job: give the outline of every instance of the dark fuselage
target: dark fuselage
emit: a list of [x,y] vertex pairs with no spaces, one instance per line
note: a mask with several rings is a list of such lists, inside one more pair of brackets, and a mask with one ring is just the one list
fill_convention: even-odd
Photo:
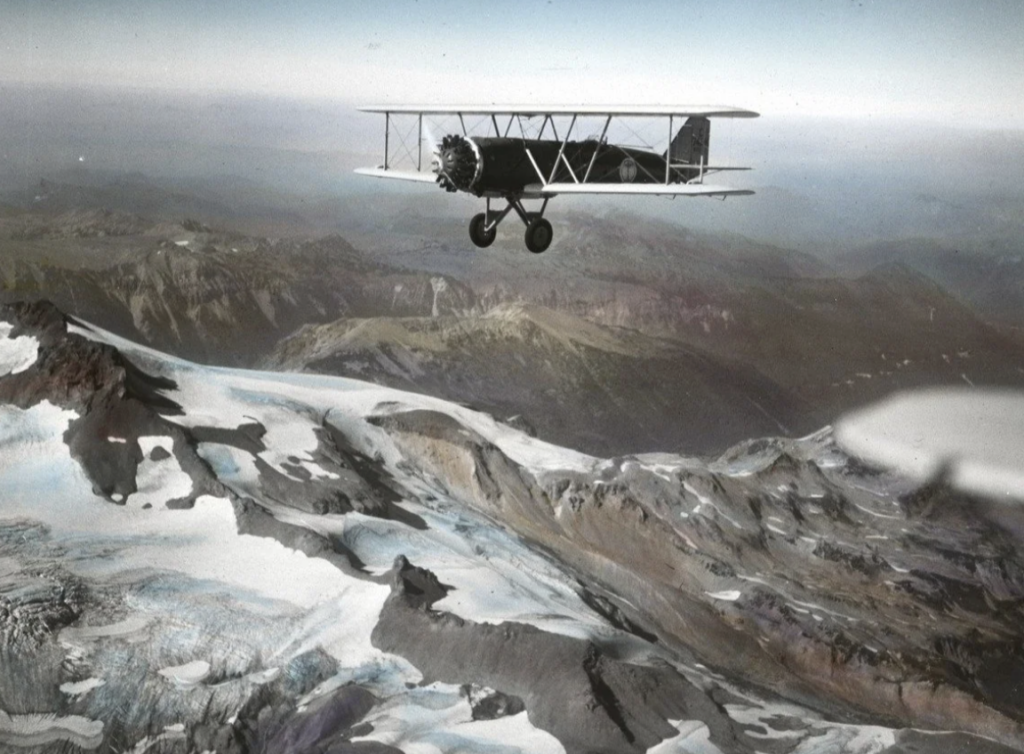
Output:
[[[596,140],[572,141],[566,143],[563,151],[563,141],[489,137],[473,137],[483,165],[478,178],[469,190],[476,195],[495,195],[518,194],[534,190],[542,183],[537,169],[546,182],[566,183],[583,182],[590,168],[586,183],[666,183],[666,161],[665,156],[646,150],[603,143]],[[685,182],[697,176],[699,169],[671,169],[669,183]],[[536,163],[536,169],[528,156],[527,149]],[[561,150],[565,159],[558,158]]]

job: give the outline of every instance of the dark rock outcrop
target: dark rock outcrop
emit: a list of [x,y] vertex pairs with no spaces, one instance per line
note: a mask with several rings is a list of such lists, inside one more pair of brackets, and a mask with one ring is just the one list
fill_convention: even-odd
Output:
[[399,557],[392,572],[392,593],[371,636],[376,647],[405,656],[422,671],[427,681],[467,682],[495,689],[502,695],[494,700],[512,714],[518,706],[505,700],[520,698],[533,724],[557,737],[569,754],[612,754],[616,752],[643,752],[677,732],[668,719],[701,719],[711,728],[711,740],[726,752],[754,751],[736,736],[735,724],[699,689],[666,664],[638,665],[611,659],[591,642],[551,633],[521,623],[480,624],[430,609],[433,603],[446,593],[433,575]]
[[72,321],[48,301],[0,305],[0,319],[11,320],[16,324],[11,336],[30,335],[39,341],[37,362],[21,372],[0,377],[0,401],[26,409],[43,401],[77,412],[64,437],[73,455],[93,483],[95,492],[115,502],[123,502],[136,488],[138,466],[144,459],[137,439],[144,436],[171,437],[175,457],[194,482],[192,494],[176,504],[187,506],[202,494],[221,492],[221,485],[211,475],[205,463],[195,454],[193,442],[182,428],[164,417],[181,414],[181,407],[165,395],[176,387],[172,380],[145,373],[113,348],[67,330]]

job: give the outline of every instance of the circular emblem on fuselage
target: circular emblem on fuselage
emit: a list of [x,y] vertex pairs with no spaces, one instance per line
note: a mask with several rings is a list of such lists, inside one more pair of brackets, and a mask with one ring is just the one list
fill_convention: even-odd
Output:
[[628,157],[623,160],[619,167],[619,175],[621,183],[629,183],[633,182],[637,174],[637,164],[633,158]]

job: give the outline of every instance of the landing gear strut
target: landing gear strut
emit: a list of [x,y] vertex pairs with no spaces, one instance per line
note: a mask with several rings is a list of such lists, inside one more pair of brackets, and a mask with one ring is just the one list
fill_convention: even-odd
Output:
[[521,196],[507,196],[507,206],[499,212],[491,210],[489,196],[487,200],[486,211],[473,217],[469,227],[470,238],[476,246],[483,248],[491,245],[495,239],[497,227],[506,216],[514,210],[526,226],[525,243],[530,252],[541,253],[549,247],[553,237],[552,225],[543,216],[549,199],[545,198],[540,210],[536,212],[529,212],[522,206]]

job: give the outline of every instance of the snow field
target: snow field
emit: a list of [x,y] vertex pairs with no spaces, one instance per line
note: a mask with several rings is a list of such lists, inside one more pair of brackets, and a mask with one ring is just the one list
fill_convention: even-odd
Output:
[[[193,489],[192,478],[183,471],[177,458],[173,453],[173,439],[168,436],[147,436],[138,438],[138,443],[144,459],[139,463],[136,474],[136,492],[128,496],[126,505],[140,508],[148,504],[155,508],[163,507],[168,501],[185,498],[192,494]],[[160,461],[152,460],[151,456],[154,449],[159,447],[167,452],[170,456]]]
[[[550,470],[592,471],[600,462],[594,457],[544,442],[498,422],[491,417],[442,400],[347,378],[307,374],[262,372],[203,366],[167,356],[98,328],[70,326],[69,330],[94,340],[111,344],[138,363],[175,380],[179,388],[166,394],[185,408],[187,416],[176,419],[186,426],[202,425],[232,429],[255,419],[266,427],[268,452],[299,456],[316,448],[316,439],[312,432],[332,410],[362,420],[379,412],[382,405],[393,404],[391,410],[425,409],[448,414],[498,447],[516,462],[538,473]],[[297,421],[296,414],[304,414],[305,420]],[[288,411],[276,412],[275,408],[287,407]]]
[[202,495],[191,510],[178,511],[159,508],[144,510],[114,506],[93,493],[90,482],[72,457],[62,435],[76,414],[44,402],[25,410],[0,405],[0,497],[4,502],[2,517],[35,519],[49,526],[54,539],[65,539],[88,554],[90,547],[102,542],[115,549],[117,557],[74,559],[70,553],[66,561],[85,575],[104,576],[124,572],[158,570],[176,571],[200,579],[213,579],[271,599],[280,600],[306,608],[347,595],[355,599],[383,604],[388,588],[349,578],[325,561],[292,550],[271,539],[238,534],[233,508],[229,500]]
[[427,686],[411,690],[392,698],[373,710],[365,720],[373,725],[374,730],[366,736],[356,737],[353,741],[375,741],[399,748],[406,754],[460,754],[464,752],[485,751],[495,754],[565,754],[565,749],[553,736],[532,726],[526,712],[493,720],[472,721],[472,709],[467,699],[460,694],[457,686],[433,682]]

